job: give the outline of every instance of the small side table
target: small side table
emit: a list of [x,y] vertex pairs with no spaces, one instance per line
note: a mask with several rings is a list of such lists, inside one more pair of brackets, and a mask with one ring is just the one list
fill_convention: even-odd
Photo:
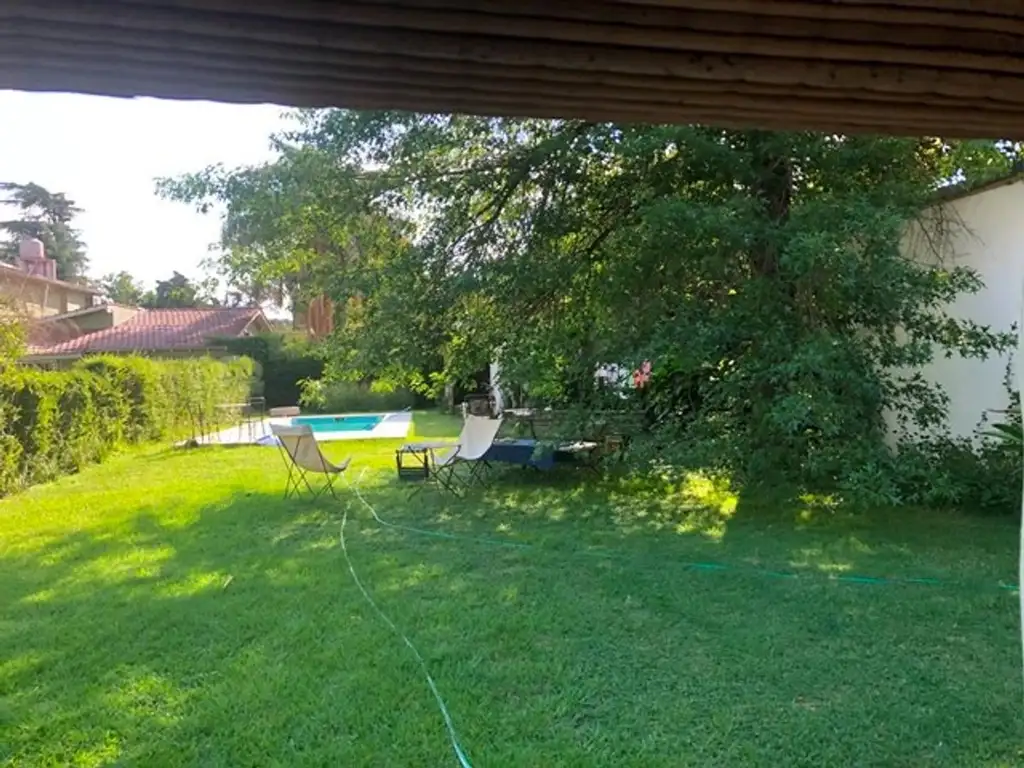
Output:
[[398,480],[405,481],[424,482],[429,479],[431,454],[434,449],[450,447],[452,443],[438,442],[431,443],[407,443],[395,451]]

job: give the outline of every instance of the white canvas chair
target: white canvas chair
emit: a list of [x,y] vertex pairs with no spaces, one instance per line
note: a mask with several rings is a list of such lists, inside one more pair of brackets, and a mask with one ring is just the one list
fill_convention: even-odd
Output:
[[435,478],[439,485],[452,493],[456,492],[455,484],[457,480],[455,470],[457,465],[463,463],[472,463],[467,483],[482,479],[480,473],[486,465],[484,457],[494,441],[502,423],[501,417],[494,419],[482,416],[467,415],[457,443],[449,447],[431,450],[431,463],[430,474]]
[[[272,434],[276,437],[289,472],[285,493],[286,500],[290,495],[300,495],[303,484],[315,500],[327,490],[336,499],[333,483],[338,476],[348,468],[351,456],[338,466],[334,464],[324,456],[310,426],[306,425],[289,426],[279,425],[271,425]],[[315,491],[307,478],[308,473],[324,474],[325,484]]]

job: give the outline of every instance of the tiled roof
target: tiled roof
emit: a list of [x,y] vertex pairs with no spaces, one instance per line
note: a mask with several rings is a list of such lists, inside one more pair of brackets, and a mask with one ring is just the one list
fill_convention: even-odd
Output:
[[143,310],[128,321],[110,328],[81,336],[52,346],[29,348],[29,356],[78,356],[91,353],[116,352],[139,352],[202,349],[210,337],[238,337],[263,312],[257,308],[204,308],[200,309],[161,309]]

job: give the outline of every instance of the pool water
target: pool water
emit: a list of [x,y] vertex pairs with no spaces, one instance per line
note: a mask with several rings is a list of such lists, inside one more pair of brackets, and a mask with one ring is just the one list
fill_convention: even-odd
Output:
[[290,420],[293,425],[309,425],[314,433],[371,431],[384,420],[383,415],[339,415],[305,416],[295,417]]

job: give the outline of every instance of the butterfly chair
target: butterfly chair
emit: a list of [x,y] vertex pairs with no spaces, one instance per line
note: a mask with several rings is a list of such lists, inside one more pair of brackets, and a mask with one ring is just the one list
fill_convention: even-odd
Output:
[[[272,434],[276,437],[289,472],[285,493],[285,499],[292,495],[298,496],[301,492],[303,484],[314,500],[327,491],[337,500],[333,485],[335,479],[350,466],[351,456],[338,466],[334,464],[324,456],[310,426],[306,425],[287,426],[281,425],[271,425]],[[308,473],[323,474],[326,483],[317,490],[309,483]]]
[[458,442],[451,447],[431,450],[430,473],[437,482],[439,486],[453,493],[457,493],[456,484],[459,480],[456,474],[456,468],[459,464],[468,463],[472,466],[464,485],[471,485],[474,481],[482,483],[482,471],[488,465],[484,458],[494,441],[502,422],[501,418],[494,419],[482,416],[467,415]]

